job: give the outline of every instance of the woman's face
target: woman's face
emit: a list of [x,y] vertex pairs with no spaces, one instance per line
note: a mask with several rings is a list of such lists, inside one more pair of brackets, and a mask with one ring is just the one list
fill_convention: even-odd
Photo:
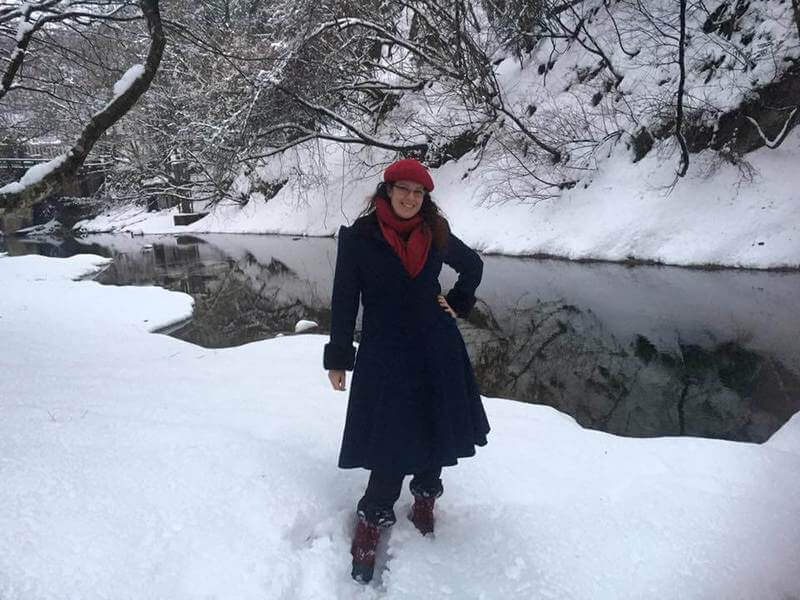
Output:
[[388,189],[388,193],[392,208],[399,217],[405,219],[409,219],[415,216],[420,210],[423,202],[424,194],[424,188],[419,184],[411,181],[401,180],[390,185]]

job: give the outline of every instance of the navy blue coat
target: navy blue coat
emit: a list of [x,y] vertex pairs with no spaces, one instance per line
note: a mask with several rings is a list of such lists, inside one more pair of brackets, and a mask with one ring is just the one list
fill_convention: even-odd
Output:
[[[423,270],[414,278],[409,277],[399,257],[382,236],[376,217],[373,213],[359,219],[350,227],[340,229],[332,299],[331,338],[324,351],[324,368],[353,370],[348,407],[339,462],[341,468],[361,467],[410,474],[436,467],[456,464],[458,458],[475,455],[475,445],[485,445],[489,427],[466,349],[454,318],[444,311],[436,301],[441,289],[438,278],[444,262],[458,272],[458,281],[445,297],[458,316],[466,316],[475,304],[474,293],[481,279],[483,263],[479,256],[451,233],[447,247],[442,253],[433,243]],[[352,339],[360,300],[364,305],[361,341],[356,355]]]

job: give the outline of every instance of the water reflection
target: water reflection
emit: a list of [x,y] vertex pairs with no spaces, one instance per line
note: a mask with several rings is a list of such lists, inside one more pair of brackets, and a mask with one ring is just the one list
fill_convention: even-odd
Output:
[[674,347],[660,349],[645,335],[637,335],[632,339],[619,339],[593,311],[581,309],[561,301],[541,301],[534,307],[515,311],[514,317],[488,327],[466,327],[464,333],[484,394],[522,399],[555,407],[574,416],[583,426],[628,436],[689,435],[747,441],[764,441],[800,408],[800,377],[783,362],[782,357],[752,350],[744,339],[712,337],[706,345],[679,342]]
[[[318,293],[316,283],[274,256],[262,253],[259,258],[246,248],[222,250],[219,245],[196,237],[184,236],[176,238],[162,238],[157,241],[143,240],[138,249],[125,240],[124,249],[116,246],[114,263],[98,277],[99,282],[120,285],[143,285],[154,284],[193,295],[195,302],[192,321],[169,331],[170,335],[207,347],[213,348],[234,346],[275,336],[293,333],[295,324],[302,318],[317,322],[326,331],[330,320],[326,296]],[[309,240],[297,240],[307,246]],[[292,242],[288,237],[282,243]]]
[[[800,274],[745,271],[704,271],[658,267],[638,267],[485,257],[486,269],[475,312],[461,327],[484,394],[550,405],[574,416],[584,426],[629,436],[690,435],[762,442],[800,409],[800,343],[795,332],[794,300],[800,291]],[[335,257],[334,240],[267,236],[130,237],[95,236],[67,245],[67,249],[114,256],[114,263],[98,277],[104,283],[123,285],[157,285],[189,293],[196,299],[193,320],[169,334],[209,347],[230,346],[293,332],[296,321],[307,318],[321,325],[313,332],[326,333],[330,322],[329,302]],[[453,284],[454,274],[443,273],[443,287]],[[65,255],[64,243],[56,249],[37,252]],[[21,250],[9,246],[11,255]]]
[[0,235],[0,252],[7,252],[11,256],[34,254],[51,257],[62,258],[82,253],[89,253],[111,258],[111,251],[108,247],[82,240],[77,240],[71,237],[43,237],[31,238],[11,236],[7,237]]

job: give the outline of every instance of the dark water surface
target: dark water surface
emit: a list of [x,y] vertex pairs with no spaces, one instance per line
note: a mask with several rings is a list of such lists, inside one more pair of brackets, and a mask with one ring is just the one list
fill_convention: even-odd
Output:
[[[800,294],[800,273],[722,270],[706,271],[668,267],[583,263],[487,256],[478,304],[469,321],[460,322],[483,394],[549,405],[574,416],[581,425],[628,436],[690,435],[762,442],[800,409],[800,318],[796,304]],[[191,294],[195,300],[194,319],[169,334],[208,347],[232,346],[293,332],[296,322],[304,318],[319,323],[312,333],[327,333],[330,321],[329,305],[336,246],[332,239],[245,235],[157,236],[97,235],[78,240],[35,242],[10,238],[0,242],[0,249],[12,255],[32,253],[63,257],[85,252],[114,257],[114,262],[96,278],[103,283],[119,285],[157,285]],[[441,275],[444,289],[451,286],[456,276],[448,270]]]

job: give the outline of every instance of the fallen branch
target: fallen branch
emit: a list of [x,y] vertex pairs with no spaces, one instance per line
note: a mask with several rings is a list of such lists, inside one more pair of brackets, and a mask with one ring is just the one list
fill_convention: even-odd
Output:
[[775,149],[779,147],[786,138],[791,130],[794,118],[798,113],[799,107],[795,107],[790,114],[778,135],[774,139],[770,140],[762,129],[759,124],[754,118],[748,116],[744,117],[753,124],[762,140],[768,148]]

